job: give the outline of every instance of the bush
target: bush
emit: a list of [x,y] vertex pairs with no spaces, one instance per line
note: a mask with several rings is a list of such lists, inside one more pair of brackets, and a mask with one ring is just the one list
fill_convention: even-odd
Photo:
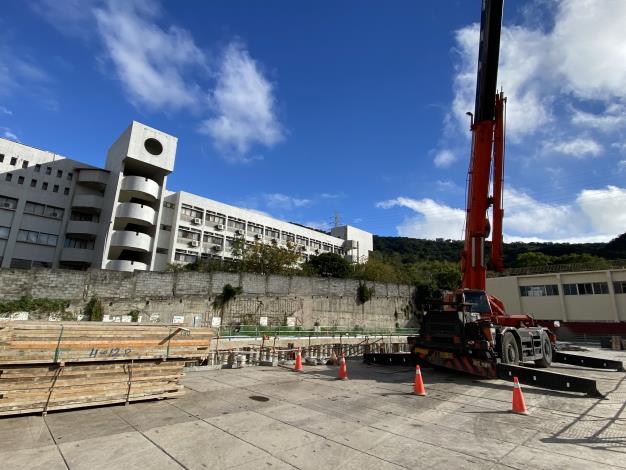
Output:
[[357,289],[357,300],[359,304],[363,304],[369,301],[373,296],[375,292],[375,287],[369,287],[363,282],[359,282]]
[[218,310],[222,309],[233,299],[238,295],[242,293],[242,287],[234,287],[230,284],[226,284],[223,288],[222,293],[216,296],[213,302],[214,309]]
[[88,317],[90,321],[102,321],[104,314],[104,309],[101,301],[94,295],[87,304],[84,309],[84,315]]

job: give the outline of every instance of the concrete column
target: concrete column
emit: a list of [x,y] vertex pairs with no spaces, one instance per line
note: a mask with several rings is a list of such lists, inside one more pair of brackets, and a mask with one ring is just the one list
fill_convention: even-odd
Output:
[[560,273],[556,273],[557,284],[558,282],[559,299],[561,307],[561,317],[563,322],[567,322],[568,318],[567,305],[565,301],[564,290]]
[[608,289],[610,298],[611,309],[613,314],[613,318],[616,322],[620,321],[619,312],[615,295],[614,285],[613,282],[612,273],[610,270],[606,270],[606,276],[608,285]]

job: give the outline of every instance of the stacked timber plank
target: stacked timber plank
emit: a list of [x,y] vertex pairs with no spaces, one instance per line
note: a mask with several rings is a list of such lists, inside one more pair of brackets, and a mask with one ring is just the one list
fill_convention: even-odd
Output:
[[206,328],[182,328],[176,325],[155,325],[83,322],[0,322],[0,415],[40,412],[78,407],[130,402],[139,400],[169,398],[182,395],[184,389],[179,383],[186,362],[207,358],[212,332]]

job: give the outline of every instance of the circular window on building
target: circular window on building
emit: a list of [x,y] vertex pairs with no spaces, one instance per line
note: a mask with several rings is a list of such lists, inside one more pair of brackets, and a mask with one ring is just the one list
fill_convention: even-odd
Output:
[[161,143],[156,139],[152,138],[149,138],[145,140],[144,145],[145,149],[151,154],[157,156],[155,155],[160,155],[163,151],[163,147]]

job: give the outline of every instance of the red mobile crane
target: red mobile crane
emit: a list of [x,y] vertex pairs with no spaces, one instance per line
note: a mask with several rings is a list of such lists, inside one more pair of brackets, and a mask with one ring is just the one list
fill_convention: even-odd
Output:
[[[489,267],[497,271],[503,270],[502,247],[503,197],[506,97],[496,89],[503,5],[503,0],[482,0],[482,6],[476,96],[474,113],[468,113],[471,117],[472,147],[468,174],[467,207],[464,248],[461,256],[462,286],[457,291],[444,295],[441,309],[428,311],[423,317],[419,336],[409,338],[414,360],[465,372],[484,377],[511,380],[516,375],[520,382],[551,389],[582,392],[595,396],[601,396],[593,380],[536,369],[549,367],[553,361],[588,367],[623,370],[622,362],[562,353],[556,349],[556,337],[552,331],[537,324],[531,315],[507,315],[503,302],[486,292],[487,263],[485,253],[485,241],[491,233],[488,212],[492,206],[493,229]],[[390,355],[366,355],[365,361],[379,363],[406,363],[406,357]],[[522,363],[535,363],[533,368],[522,366]]]

